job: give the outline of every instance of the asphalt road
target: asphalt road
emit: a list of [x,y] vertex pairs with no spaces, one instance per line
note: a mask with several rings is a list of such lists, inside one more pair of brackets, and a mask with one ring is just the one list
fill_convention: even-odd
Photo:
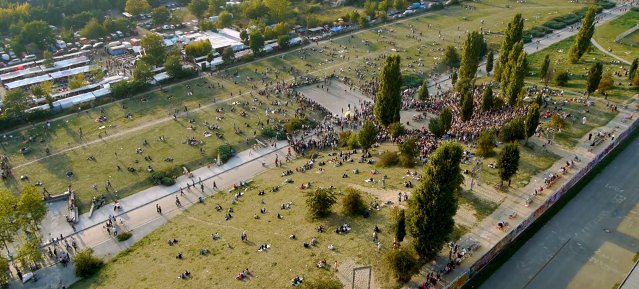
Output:
[[545,289],[550,288],[609,289],[622,280],[634,263],[632,259],[639,250],[639,182],[639,138],[635,138],[629,146],[622,152],[577,195],[529,240],[482,285],[482,289]]

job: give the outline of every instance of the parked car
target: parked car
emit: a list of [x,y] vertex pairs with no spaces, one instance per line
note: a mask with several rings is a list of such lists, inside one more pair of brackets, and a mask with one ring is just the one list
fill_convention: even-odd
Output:
[[24,62],[33,61],[37,59],[38,58],[34,55],[33,54],[25,56],[22,60]]
[[23,61],[17,58],[15,59],[13,59],[6,64],[9,66],[10,66],[18,64],[22,62]]

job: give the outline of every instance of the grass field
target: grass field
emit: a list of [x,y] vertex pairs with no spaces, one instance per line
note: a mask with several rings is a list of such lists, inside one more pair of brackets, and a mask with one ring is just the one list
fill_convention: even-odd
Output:
[[[556,135],[555,141],[563,146],[574,147],[577,143],[578,139],[594,128],[604,125],[610,121],[617,114],[606,107],[603,95],[599,93],[594,93],[595,106],[587,106],[573,101],[583,97],[586,84],[586,74],[591,65],[596,62],[602,62],[604,66],[604,72],[611,72],[615,81],[614,87],[608,91],[608,100],[620,106],[630,100],[633,95],[637,94],[637,90],[631,86],[626,77],[619,77],[614,73],[619,73],[623,76],[625,64],[612,63],[615,59],[592,47],[590,52],[586,53],[576,65],[568,62],[568,51],[575,38],[569,38],[551,46],[544,51],[530,55],[528,58],[530,70],[530,76],[525,79],[530,84],[543,85],[537,76],[544,58],[547,53],[551,55],[551,67],[554,72],[565,70],[572,74],[568,84],[564,87],[556,87],[551,81],[550,85],[553,89],[565,91],[565,97],[556,96],[552,98],[553,103],[541,111],[553,109],[560,106],[563,110],[573,116],[568,119],[568,126]],[[581,124],[581,120],[584,115],[587,119],[586,125]],[[567,105],[561,105],[562,101],[567,101]]]
[[628,61],[631,61],[635,58],[639,57],[639,33],[636,32],[622,39],[621,43],[615,42],[616,37],[620,34],[638,24],[637,19],[639,19],[639,11],[631,10],[624,15],[597,28],[593,37],[597,42],[607,49],[611,49],[614,54]]
[[[381,203],[387,201],[396,202],[397,192],[410,190],[402,187],[402,182],[412,178],[406,175],[406,169],[401,167],[381,168],[372,165],[346,162],[343,166],[337,168],[325,152],[315,162],[325,161],[324,172],[320,173],[318,166],[304,173],[298,173],[285,177],[280,176],[281,171],[300,166],[309,159],[301,158],[278,169],[270,170],[255,178],[251,187],[234,207],[230,204],[233,195],[221,193],[206,200],[205,204],[194,206],[133,246],[108,263],[107,267],[96,276],[79,282],[72,288],[167,288],[171,287],[200,288],[205,284],[210,288],[282,288],[289,285],[288,281],[298,274],[308,280],[319,278],[334,278],[333,270],[319,269],[314,266],[320,259],[326,259],[331,266],[336,261],[372,265],[378,282],[385,288],[394,288],[396,283],[388,278],[381,260],[384,252],[389,249],[393,237],[389,226],[390,207],[386,206],[367,218],[346,216],[341,211],[341,202],[334,206],[334,214],[323,220],[314,220],[308,217],[305,205],[305,190],[298,189],[301,183],[311,181],[311,189],[333,185],[340,192],[348,186],[361,190],[366,203],[375,200]],[[469,204],[460,210],[482,218],[490,214],[497,206],[468,192],[464,192],[460,197],[461,204]],[[372,241],[372,229],[377,224],[381,229],[380,239],[383,245],[382,252],[378,252],[376,245]],[[243,269],[249,267],[255,276],[244,283],[233,278]],[[459,223],[452,238],[459,238],[475,223]],[[353,229],[348,235],[334,234],[335,227],[347,222]],[[307,250],[301,245],[314,237],[318,239],[320,245]],[[185,281],[176,278],[184,269],[193,272],[193,278]],[[377,169],[379,174],[372,176],[377,182],[373,184],[364,182],[372,169]],[[380,151],[395,150],[394,146],[385,145],[372,151],[372,155],[379,155]],[[232,206],[234,210],[233,218],[229,221],[223,220],[226,209]],[[267,252],[257,252],[257,246],[265,243],[270,244],[272,249]],[[238,237],[243,230],[248,231],[249,242],[241,242]],[[318,233],[314,230],[321,223],[329,229],[327,233]],[[280,210],[280,204],[292,202],[292,209]],[[166,241],[173,238],[180,240],[178,245],[168,246]],[[206,256],[199,256],[198,251],[205,248],[212,252]],[[385,189],[379,181],[382,175],[388,176]],[[225,210],[221,212],[215,212],[214,205],[220,203]],[[212,240],[210,235],[217,232],[223,237],[219,240]],[[270,192],[269,189],[277,185],[283,186],[279,192]],[[174,257],[180,251],[186,259],[180,261]],[[284,178],[291,178],[295,183],[284,185]],[[337,246],[336,252],[326,249],[329,244]],[[266,190],[265,196],[257,196],[258,190]],[[262,206],[268,210],[266,214],[259,213]],[[289,240],[290,234],[295,234],[298,240]],[[354,168],[361,170],[360,174],[351,173]],[[284,219],[276,219],[277,212],[282,215]],[[341,178],[344,173],[348,174],[349,178]],[[408,247],[410,238],[403,244]],[[420,175],[421,168],[415,168]]]
[[[518,188],[523,187],[530,182],[533,176],[551,167],[554,162],[560,159],[559,156],[543,148],[537,147],[532,144],[520,145],[520,155],[519,170],[512,179],[511,184],[511,188]],[[494,188],[500,186],[500,177],[497,169],[489,167],[491,163],[496,163],[496,156],[499,151],[498,147],[492,156],[486,157],[482,159],[482,165],[479,178],[479,182],[486,184]],[[474,163],[470,163],[468,164],[462,164],[462,169],[472,170]]]

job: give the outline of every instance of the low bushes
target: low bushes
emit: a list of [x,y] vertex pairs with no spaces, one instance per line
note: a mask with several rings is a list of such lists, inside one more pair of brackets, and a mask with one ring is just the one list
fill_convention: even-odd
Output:
[[387,151],[380,156],[379,165],[382,167],[389,167],[397,165],[399,162],[399,157],[397,153],[398,152],[393,152]]
[[363,200],[362,196],[361,196],[360,192],[355,189],[351,188],[346,188],[345,191],[346,194],[342,200],[342,204],[344,213],[350,215],[354,216],[359,215],[363,215],[366,213],[367,207]]
[[163,172],[156,171],[151,174],[151,178],[154,184],[160,184],[166,186],[170,186],[174,184],[175,184],[175,180],[168,175],[167,173]]
[[75,272],[76,276],[83,278],[88,277],[92,275],[98,271],[104,264],[102,260],[94,256],[92,249],[88,249],[77,252],[74,259],[75,263]]
[[234,152],[231,146],[231,145],[224,143],[226,144],[221,144],[217,149],[217,155],[218,155],[220,159],[219,160],[222,164],[228,161],[234,154]]
[[121,242],[125,241],[131,238],[132,237],[132,233],[130,232],[122,232],[116,236],[117,240]]
[[411,277],[419,272],[419,263],[417,258],[411,252],[403,248],[398,250],[391,250],[385,255],[384,260],[385,264],[392,273],[395,279],[401,282],[405,282],[411,279]]

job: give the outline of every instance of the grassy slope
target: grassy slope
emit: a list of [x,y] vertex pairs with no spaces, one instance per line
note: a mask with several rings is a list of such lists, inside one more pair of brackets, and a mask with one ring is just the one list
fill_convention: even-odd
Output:
[[[639,11],[631,10],[623,16],[597,28],[593,37],[597,42],[607,49],[609,48],[618,56],[628,61],[632,61],[632,59],[639,57],[639,33],[636,32],[627,37],[622,40],[622,43],[616,43],[615,40],[618,35],[631,28],[637,25],[637,19],[639,19]],[[632,45],[634,42],[634,48]]]

